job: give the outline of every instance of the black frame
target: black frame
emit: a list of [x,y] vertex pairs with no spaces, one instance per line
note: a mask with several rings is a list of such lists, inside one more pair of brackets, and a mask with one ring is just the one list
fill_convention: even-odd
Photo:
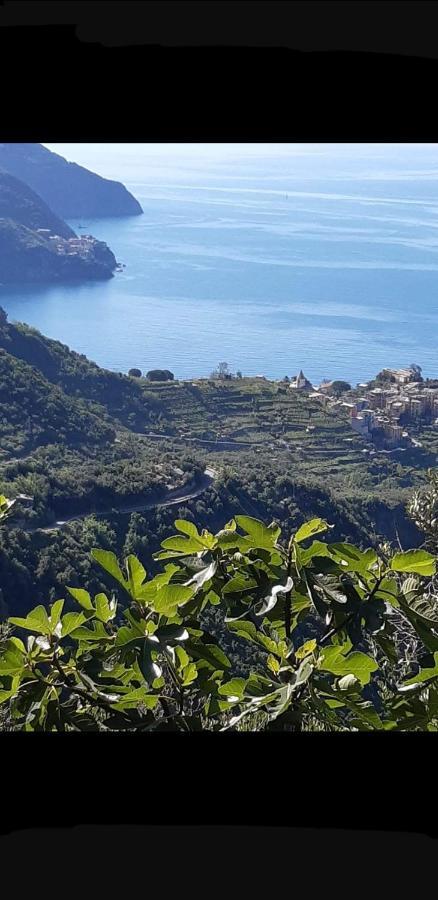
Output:
[[[117,38],[116,4],[31,3],[0,3],[0,70],[3,87],[0,132],[1,141],[182,141],[437,141],[436,90],[438,79],[438,50],[430,46],[429,8],[436,3],[323,3],[332,9],[332,18],[317,3],[285,3],[293,28],[286,29],[287,16],[277,4],[220,2],[222,23],[215,46],[202,46],[200,6],[218,7],[218,3],[177,3],[186,8],[187,20],[168,2],[133,4],[145,8],[146,29],[140,40],[139,18],[129,2],[124,4],[125,45],[110,43]],[[12,788],[12,804],[4,803],[1,830],[86,824],[177,825],[179,806],[174,797],[187,778],[200,802],[188,799],[184,809],[184,825],[286,826],[409,832],[438,836],[434,810],[436,790],[433,764],[436,738],[432,735],[214,735],[155,735],[141,740],[132,736],[29,736],[9,734],[1,737],[3,778]],[[425,52],[387,45],[388,52],[366,52],[366,36],[396,40],[402,20],[405,41],[417,35],[409,15],[423,15]],[[41,772],[36,795],[53,792],[53,804],[33,802],[27,772]],[[356,53],[347,50],[341,24],[355,24]],[[254,47],[238,43],[247,32],[249,44],[251,20],[257,25]],[[272,789],[263,789],[263,771],[274,771]],[[277,12],[278,34],[262,25]],[[84,9],[97,6],[95,22],[87,25]],[[157,8],[166,6],[170,40],[162,38],[166,17]],[[78,789],[82,780],[90,786],[90,800]],[[371,19],[368,30],[360,27],[367,14]],[[133,14],[131,38],[125,24]],[[301,14],[304,31],[295,28]],[[309,29],[314,28],[315,50]],[[229,37],[231,46],[219,45]]]

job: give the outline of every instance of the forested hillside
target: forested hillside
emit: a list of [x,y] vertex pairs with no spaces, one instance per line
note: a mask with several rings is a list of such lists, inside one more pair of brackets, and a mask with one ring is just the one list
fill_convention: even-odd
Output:
[[74,352],[60,342],[44,337],[37,330],[21,324],[11,324],[4,320],[0,322],[0,346],[11,355],[34,367],[53,385],[60,388],[67,395],[100,404],[100,412],[111,416],[122,424],[135,428],[141,429],[149,419],[149,412],[160,406],[154,395],[145,399],[142,390],[135,380],[102,369],[82,355]]
[[[299,527],[307,517],[325,517],[334,527],[334,539],[353,541],[363,548],[382,539],[407,547],[421,544],[421,535],[406,513],[406,505],[414,490],[422,486],[436,455],[427,446],[399,457],[383,454],[366,457],[360,437],[353,435],[345,417],[272,381],[244,378],[230,381],[156,382],[103,370],[84,356],[24,325],[9,324],[3,313],[0,320],[0,491],[13,498],[23,494],[34,499],[12,519],[0,551],[0,573],[8,605],[25,611],[33,600],[56,596],[66,583],[99,589],[99,580],[88,559],[91,542],[120,553],[135,552],[153,569],[152,555],[172,530],[175,513],[206,528],[218,529],[222,521],[240,513],[279,523],[284,528]],[[160,505],[170,490],[192,495],[191,484],[200,485],[195,496],[170,507]],[[202,484],[202,474],[208,465],[216,470],[213,484]],[[82,518],[59,526],[74,515]]]

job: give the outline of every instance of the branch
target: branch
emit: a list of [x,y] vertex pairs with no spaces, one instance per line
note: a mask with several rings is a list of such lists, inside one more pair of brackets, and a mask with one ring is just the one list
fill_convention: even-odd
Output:
[[[291,638],[291,626],[292,604],[292,593],[293,587],[286,595],[285,610],[285,629],[286,637],[289,641]],[[291,537],[288,547],[287,566],[287,578],[291,577],[292,565],[293,543],[293,538]]]

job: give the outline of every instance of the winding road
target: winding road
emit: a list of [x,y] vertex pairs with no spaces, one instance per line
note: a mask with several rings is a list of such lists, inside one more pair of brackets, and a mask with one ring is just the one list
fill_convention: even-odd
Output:
[[56,521],[53,525],[45,527],[25,528],[26,531],[33,532],[52,533],[60,530],[73,521],[80,520],[92,515],[98,517],[104,516],[116,513],[121,514],[127,514],[176,505],[184,501],[195,499],[202,495],[213,483],[217,476],[217,471],[210,467],[207,467],[204,472],[202,480],[196,487],[183,488],[175,490],[169,491],[167,497],[157,502],[139,503],[127,506],[114,507],[104,510],[98,511],[92,510],[71,516],[63,520]]

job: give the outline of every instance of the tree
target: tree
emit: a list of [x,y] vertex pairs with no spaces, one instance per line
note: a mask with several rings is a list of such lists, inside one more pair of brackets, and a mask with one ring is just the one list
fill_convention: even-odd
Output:
[[411,371],[415,374],[416,378],[416,380],[421,381],[423,381],[422,374],[422,369],[419,365],[412,363],[410,366]]
[[238,379],[242,379],[243,375],[242,377],[242,373],[239,369],[238,371],[237,369],[236,376]]
[[229,380],[232,378],[232,374],[230,371],[228,362],[220,362],[218,366],[218,377],[223,380]]
[[351,390],[351,385],[345,381],[337,380],[332,383],[331,388],[331,392],[337,396],[340,396],[341,394]]
[[152,370],[147,373],[146,377],[148,381],[156,382],[159,381],[170,381],[174,380],[174,374],[168,370]]
[[[436,558],[424,550],[394,553],[386,546],[363,551],[349,544],[322,542],[331,527],[321,518],[312,519],[282,541],[280,527],[238,514],[216,534],[199,530],[192,521],[176,520],[176,535],[164,540],[155,560],[166,563],[163,572],[149,578],[140,561],[131,554],[121,568],[113,552],[94,549],[91,556],[113,588],[110,596],[68,588],[77,612],[64,612],[65,600],[56,600],[49,609],[37,607],[24,618],[10,617],[0,645],[0,699],[10,728],[30,732],[199,730],[228,731],[247,727],[273,731],[377,731],[438,730],[438,614],[426,591],[436,572]],[[246,675],[239,674],[235,645],[247,642],[249,666]],[[406,661],[406,641],[416,648],[416,656]]]
[[142,376],[142,371],[136,368],[133,368],[129,370],[128,375],[131,377],[137,378],[141,378]]

